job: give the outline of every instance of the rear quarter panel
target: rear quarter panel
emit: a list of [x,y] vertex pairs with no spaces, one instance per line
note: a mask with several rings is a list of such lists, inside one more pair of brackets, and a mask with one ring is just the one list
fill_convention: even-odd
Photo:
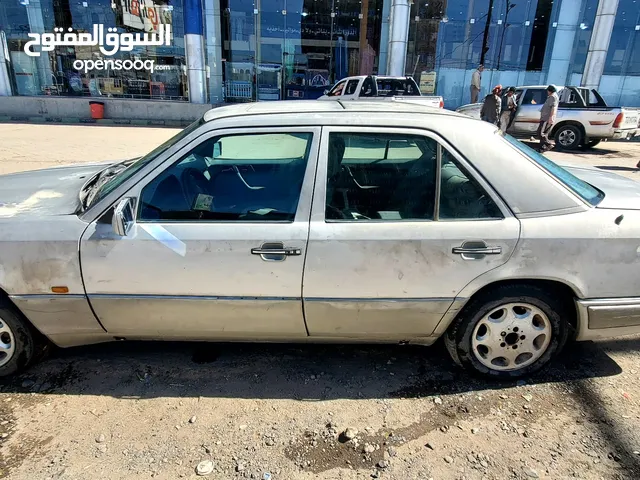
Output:
[[[631,297],[640,295],[640,211],[609,210],[593,208],[585,212],[556,216],[521,219],[521,238],[510,260],[504,265],[480,277],[466,287],[460,295],[469,296],[484,286],[496,281],[521,278],[554,280],[564,283],[573,289],[577,297],[584,299],[601,298]],[[622,215],[622,220],[618,226],[615,220]]]
[[[459,294],[456,300],[432,335],[438,336],[443,333],[469,299],[482,288],[501,281],[527,280],[536,279],[558,281],[570,287],[578,299],[640,297],[640,211],[608,210],[594,208],[584,212],[565,215],[521,219],[521,237],[511,258],[503,265],[473,280]],[[615,220],[621,215],[625,215],[619,226]]]

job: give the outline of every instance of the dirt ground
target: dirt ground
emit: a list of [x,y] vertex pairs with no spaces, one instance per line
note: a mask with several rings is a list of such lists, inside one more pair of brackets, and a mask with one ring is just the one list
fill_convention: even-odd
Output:
[[[349,480],[374,478],[404,480],[451,479],[640,479],[640,336],[571,345],[553,367],[522,382],[493,383],[469,377],[452,365],[441,344],[428,348],[409,346],[353,346],[169,343],[116,343],[54,351],[49,358],[20,376],[0,382],[0,479],[128,479],[132,478],[291,479]],[[5,173],[70,163],[127,158],[145,153],[175,133],[169,129],[80,126],[39,126],[0,124],[0,173]],[[640,174],[634,167],[640,157],[640,143],[606,143],[591,152],[574,154],[551,152],[549,157],[600,166],[640,180]],[[195,470],[200,462],[210,461],[213,472],[200,478]]]

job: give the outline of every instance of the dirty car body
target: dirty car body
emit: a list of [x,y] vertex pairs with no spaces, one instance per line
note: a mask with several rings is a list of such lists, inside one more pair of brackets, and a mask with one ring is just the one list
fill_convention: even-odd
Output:
[[[219,107],[143,158],[128,164],[73,166],[0,177],[1,193],[10,197],[0,202],[0,287],[5,300],[0,305],[0,320],[10,312],[55,344],[65,347],[119,339],[414,343],[428,345],[444,335],[457,362],[500,377],[530,373],[554,345],[555,337],[586,339],[640,332],[640,183],[594,169],[561,168],[491,126],[454,113],[397,102],[294,102]],[[516,357],[517,349],[532,349],[532,356]]]

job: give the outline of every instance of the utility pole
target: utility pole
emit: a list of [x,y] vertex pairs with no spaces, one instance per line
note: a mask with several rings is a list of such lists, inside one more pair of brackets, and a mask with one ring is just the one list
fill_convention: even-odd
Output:
[[485,61],[485,57],[486,53],[489,49],[487,45],[488,41],[488,37],[492,13],[493,4],[494,0],[489,0],[488,11],[485,26],[482,45],[480,64],[484,65]]

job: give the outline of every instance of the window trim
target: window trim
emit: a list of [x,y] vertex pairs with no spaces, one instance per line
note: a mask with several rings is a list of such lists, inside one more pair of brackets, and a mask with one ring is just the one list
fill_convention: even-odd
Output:
[[436,142],[436,179],[435,192],[434,215],[434,221],[440,221],[440,213],[441,193],[442,171],[442,146],[440,142]]
[[[134,223],[141,224],[210,225],[237,225],[258,224],[262,225],[271,224],[289,225],[298,222],[308,221],[310,213],[314,182],[308,180],[314,177],[317,168],[318,152],[321,134],[321,128],[316,126],[282,126],[278,127],[267,126],[263,127],[245,127],[216,129],[212,128],[192,137],[177,150],[167,157],[151,172],[134,184],[118,198],[135,197],[139,205],[143,189],[164,172],[196,147],[214,137],[254,134],[281,133],[308,133],[312,135],[308,158],[295,215],[293,221],[271,220],[267,221],[259,220],[165,220],[139,220],[138,215],[140,206],[136,205],[134,213]],[[110,205],[117,203],[118,199]]]
[[[391,127],[339,126],[324,126],[322,130],[318,159],[316,179],[311,210],[311,222],[357,224],[361,226],[375,224],[407,223],[468,222],[501,221],[515,217],[507,205],[496,191],[472,165],[468,160],[464,157],[448,142],[434,131],[417,127]],[[439,213],[442,151],[436,157],[438,164],[436,174],[436,208],[434,208],[434,220],[416,219],[385,220],[381,219],[363,220],[334,220],[325,218],[329,138],[331,133],[398,134],[417,136],[423,136],[437,142],[438,146],[447,150],[457,162],[489,196],[496,205],[504,218],[458,219],[440,219],[435,212]]]

